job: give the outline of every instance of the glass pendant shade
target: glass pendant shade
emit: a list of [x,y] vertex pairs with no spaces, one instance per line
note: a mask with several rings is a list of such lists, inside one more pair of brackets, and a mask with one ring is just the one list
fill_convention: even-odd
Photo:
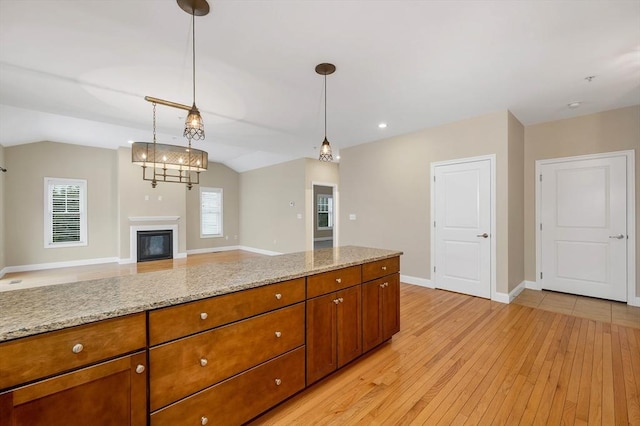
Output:
[[320,150],[319,160],[329,162],[333,161],[333,159],[331,147],[329,142],[326,137],[325,137]]
[[185,127],[184,131],[183,136],[191,140],[204,140],[205,137],[203,120],[198,109],[194,103],[185,121]]

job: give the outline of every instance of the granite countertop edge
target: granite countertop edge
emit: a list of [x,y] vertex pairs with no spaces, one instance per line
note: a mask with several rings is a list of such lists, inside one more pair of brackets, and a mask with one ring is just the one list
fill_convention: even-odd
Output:
[[[76,315],[70,314],[68,299],[63,293],[76,291],[79,286],[85,285],[94,293],[99,293],[105,285],[123,287],[131,286],[132,293],[136,293],[134,286],[140,286],[141,277],[152,277],[157,284],[159,278],[167,280],[183,277],[191,271],[207,272],[207,268],[243,266],[248,262],[241,261],[202,265],[193,267],[91,280],[7,292],[1,293],[0,307],[0,342],[7,341],[123,316],[195,301],[312,275],[403,255],[402,251],[375,249],[360,247],[341,247],[340,250],[350,250],[356,253],[360,250],[367,251],[370,255],[356,256],[357,258],[309,268],[298,264],[292,272],[267,271],[262,278],[241,278],[236,281],[180,294],[146,298],[149,300],[135,300],[105,309],[98,307],[94,309],[84,306],[84,310]],[[300,252],[259,259],[256,263],[266,263],[276,267],[280,264],[316,252]],[[65,306],[50,306],[29,312],[15,312],[27,305],[32,305],[46,297],[61,300]],[[86,298],[89,304],[92,296],[100,299],[99,294],[87,294]],[[11,296],[15,296],[25,303],[12,303]],[[333,253],[333,249],[324,249],[318,252]],[[76,305],[82,305],[81,301],[74,301]],[[145,299],[144,295],[133,295]]]

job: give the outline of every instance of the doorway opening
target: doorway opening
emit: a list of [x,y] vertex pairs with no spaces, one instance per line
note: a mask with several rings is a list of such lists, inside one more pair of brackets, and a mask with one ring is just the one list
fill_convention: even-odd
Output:
[[313,192],[312,200],[313,210],[313,249],[316,250],[326,248],[334,247],[336,243],[335,233],[336,227],[336,203],[334,186],[318,184],[312,184]]

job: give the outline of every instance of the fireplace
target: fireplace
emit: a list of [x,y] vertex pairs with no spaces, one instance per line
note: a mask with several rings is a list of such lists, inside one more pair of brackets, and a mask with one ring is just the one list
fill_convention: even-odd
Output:
[[173,259],[173,230],[151,230],[149,231],[137,231],[137,261],[141,262],[164,259]]

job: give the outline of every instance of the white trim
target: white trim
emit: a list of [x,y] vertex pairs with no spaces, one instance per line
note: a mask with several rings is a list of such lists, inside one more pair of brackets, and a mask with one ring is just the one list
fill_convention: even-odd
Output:
[[403,283],[415,285],[419,286],[433,289],[435,288],[432,283],[431,280],[423,278],[404,275],[400,275],[400,281]]
[[134,217],[128,217],[129,221],[136,222],[162,221],[176,221],[181,217],[179,216],[138,216]]
[[435,167],[449,165],[488,160],[490,161],[490,180],[491,202],[491,257],[490,298],[494,301],[494,297],[497,293],[497,235],[498,233],[496,225],[496,202],[497,198],[496,187],[496,154],[490,154],[481,156],[464,158],[435,162],[431,162],[430,167],[430,221],[428,225],[431,230],[430,245],[431,249],[430,262],[433,288],[437,288],[435,277],[432,272],[435,265],[436,253],[436,244],[434,236],[433,223],[435,219],[435,190],[434,185]]
[[[44,177],[44,210],[43,214],[44,222],[44,238],[43,240],[45,249],[50,249],[70,247],[83,247],[88,245],[88,183],[86,179],[57,178],[49,177]],[[79,241],[69,242],[53,242],[53,233],[52,202],[49,188],[53,185],[76,185],[80,187],[79,203],[80,209],[80,215],[79,219],[80,225],[80,230]]]
[[6,269],[6,267],[0,270],[0,280],[8,271]]
[[311,189],[310,187],[311,195],[311,201],[309,204],[309,216],[311,219],[310,224],[311,230],[310,237],[307,243],[307,250],[313,250],[315,229],[314,223],[315,217],[314,218],[315,210],[315,200],[313,194],[314,186],[319,186],[332,187],[333,207],[333,233],[332,237],[334,241],[333,243],[333,247],[339,247],[339,198],[338,183],[329,183],[317,181],[310,181]]
[[247,251],[260,254],[271,255],[269,256],[279,255],[283,254],[283,253],[256,248],[244,246],[238,246],[238,249],[241,250]]
[[187,255],[198,254],[210,253],[228,251],[238,250],[242,250],[239,246],[235,245],[237,246],[231,246],[215,247],[196,249],[190,249],[186,251]]
[[127,259],[119,259],[119,263],[122,264],[137,263],[137,231],[156,231],[169,230],[173,231],[172,239],[173,243],[173,247],[172,254],[174,259],[185,258],[187,253],[180,253],[178,247],[178,225],[130,225],[130,257]]
[[525,280],[524,282],[525,284],[525,288],[535,290],[541,291],[542,289],[537,282],[533,281],[529,281]]
[[34,271],[38,270],[53,269],[69,267],[82,266],[118,262],[118,257],[107,257],[105,258],[99,258],[70,261],[57,262],[12,266],[8,266],[2,269],[2,276],[6,273],[21,272]]
[[541,262],[541,232],[538,225],[541,221],[540,200],[541,194],[540,182],[538,178],[541,166],[550,164],[624,156],[626,157],[627,163],[627,271],[627,304],[634,306],[640,306],[640,295],[636,294],[636,235],[635,222],[636,218],[635,175],[635,150],[627,150],[611,152],[540,160],[536,160],[535,165],[535,204],[536,214],[535,218],[536,268],[536,284],[538,289],[542,289],[544,280],[539,278],[542,269]]
[[[199,189],[199,234],[201,239],[212,238],[219,238],[224,237],[224,197],[223,188],[213,187],[202,187],[202,185]],[[203,192],[208,193],[218,193],[220,201],[219,205],[220,209],[219,216],[219,225],[217,234],[203,234],[203,208],[202,210],[203,201],[202,200]]]
[[504,303],[511,303],[526,287],[526,281],[523,281],[511,291],[507,294],[503,293],[496,293],[500,295],[500,296],[493,299],[492,300]]

